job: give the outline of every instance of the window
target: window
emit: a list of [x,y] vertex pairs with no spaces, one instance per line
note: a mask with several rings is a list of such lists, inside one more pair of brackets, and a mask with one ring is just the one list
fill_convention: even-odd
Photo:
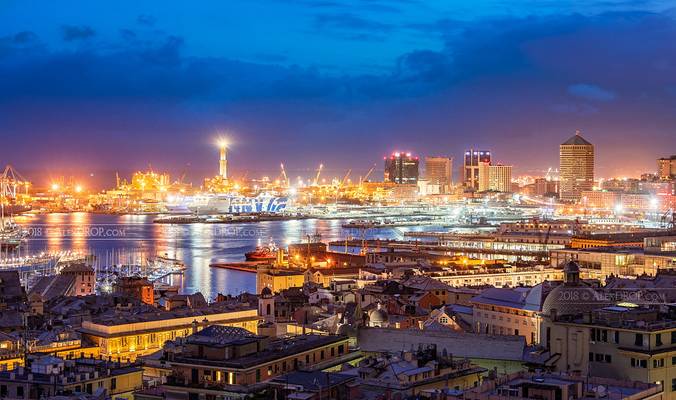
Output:
[[320,355],[320,359],[323,360],[324,360],[325,355],[324,354],[324,350],[321,350]]
[[335,356],[335,347],[331,347],[330,352],[332,357]]
[[116,378],[112,378],[111,381],[111,386],[110,384],[111,391],[116,389],[117,387],[117,385]]
[[22,386],[17,386],[16,390],[16,394],[18,398],[23,398],[24,396],[24,387]]
[[258,369],[256,371],[256,381],[258,384],[261,380],[261,371],[262,370]]
[[676,330],[671,332],[671,344],[676,344]]
[[614,343],[619,344],[620,340],[620,332],[618,331],[614,331]]
[[672,365],[676,365],[676,356],[675,356],[673,357],[672,358]]
[[671,390],[674,391],[676,391],[676,378],[672,378],[671,386]]
[[612,359],[611,355],[604,355],[604,362],[609,363],[613,362],[612,361]]
[[643,335],[639,333],[635,334],[635,343],[633,343],[637,346],[643,346]]
[[657,368],[664,367],[664,359],[662,358],[658,359],[654,359],[653,362],[653,368]]
[[[338,353],[339,355],[344,353],[344,345],[342,344],[338,346]],[[676,359],[676,357],[673,358]]]
[[663,344],[662,339],[662,335],[661,333],[657,333],[656,336],[656,346],[662,346]]

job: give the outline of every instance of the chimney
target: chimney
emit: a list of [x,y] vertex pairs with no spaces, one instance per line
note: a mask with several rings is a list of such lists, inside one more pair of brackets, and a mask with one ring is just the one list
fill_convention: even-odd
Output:
[[196,334],[197,332],[198,323],[196,319],[194,321],[193,319],[192,326],[192,334]]

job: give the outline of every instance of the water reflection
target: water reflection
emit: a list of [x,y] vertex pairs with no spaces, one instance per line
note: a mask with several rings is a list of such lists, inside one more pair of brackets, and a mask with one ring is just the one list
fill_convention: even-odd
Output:
[[307,240],[308,236],[319,234],[324,242],[348,237],[361,238],[402,238],[403,228],[392,228],[362,231],[346,230],[342,228],[343,220],[312,220],[268,221],[255,224],[207,224],[173,225],[152,223],[154,216],[132,215],[117,216],[82,213],[67,214],[52,214],[18,217],[17,222],[32,230],[42,228],[41,234],[32,236],[27,243],[26,252],[77,250],[95,255],[99,264],[143,262],[149,257],[159,254],[181,259],[188,267],[182,281],[182,290],[185,294],[200,291],[208,298],[214,298],[218,293],[231,294],[255,290],[255,275],[250,273],[213,268],[208,265],[215,261],[243,261],[245,252],[251,251],[260,243],[265,244],[272,240],[280,246]]

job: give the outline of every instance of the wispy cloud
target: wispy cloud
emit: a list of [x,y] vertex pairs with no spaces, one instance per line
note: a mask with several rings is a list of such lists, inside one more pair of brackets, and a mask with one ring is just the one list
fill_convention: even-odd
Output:
[[567,90],[572,95],[589,100],[605,102],[611,101],[616,99],[617,95],[613,92],[592,84],[578,83],[569,86]]
[[62,34],[65,41],[85,40],[97,35],[94,29],[88,26],[82,25],[77,26],[73,25],[63,25],[62,28]]

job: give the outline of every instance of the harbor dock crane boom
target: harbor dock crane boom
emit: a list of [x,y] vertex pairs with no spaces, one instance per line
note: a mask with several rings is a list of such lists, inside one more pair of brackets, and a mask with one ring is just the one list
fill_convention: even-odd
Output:
[[360,185],[364,182],[368,180],[369,176],[371,175],[374,170],[376,166],[376,164],[373,164],[373,165],[366,174],[363,178],[364,179],[360,179]]
[[319,182],[319,178],[322,170],[323,168],[323,164],[320,164],[315,177],[313,184],[315,186],[317,186]]

